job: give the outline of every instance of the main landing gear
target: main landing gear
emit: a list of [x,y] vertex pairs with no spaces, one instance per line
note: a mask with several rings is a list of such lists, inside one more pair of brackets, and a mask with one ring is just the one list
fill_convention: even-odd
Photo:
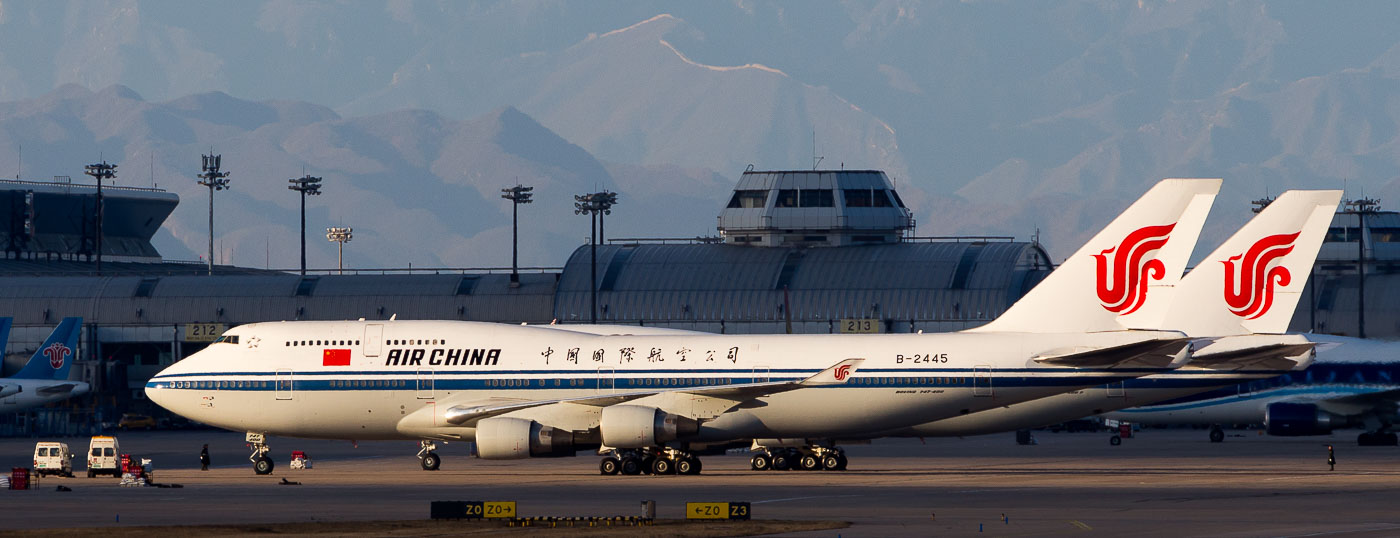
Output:
[[1209,434],[1209,439],[1211,443],[1222,443],[1225,437],[1225,433],[1220,425],[1212,425]]
[[250,457],[255,473],[259,475],[267,475],[272,473],[275,466],[272,458],[268,455],[270,448],[266,443],[265,434],[261,433],[247,432],[245,438],[252,450]]
[[1357,442],[1359,446],[1397,446],[1397,434],[1393,432],[1383,431],[1365,432],[1358,435]]
[[432,441],[423,439],[420,443],[420,450],[417,455],[420,460],[421,468],[426,471],[435,471],[439,469],[441,461],[440,457],[436,453],[436,444]]
[[779,470],[810,470],[841,471],[846,470],[848,461],[842,449],[833,447],[811,446],[806,446],[799,448],[766,448],[752,457],[751,462],[751,468],[756,471]]
[[603,457],[599,465],[600,473],[604,475],[635,475],[642,474],[665,475],[669,474],[692,475],[700,474],[702,468],[701,459],[687,452],[669,447],[660,448],[628,449],[613,449],[611,453]]

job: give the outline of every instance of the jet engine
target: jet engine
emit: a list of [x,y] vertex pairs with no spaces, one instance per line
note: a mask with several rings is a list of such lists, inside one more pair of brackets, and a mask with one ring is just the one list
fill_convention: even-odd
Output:
[[22,390],[22,386],[18,384],[12,385],[0,385],[0,398],[5,397],[11,396],[20,393]]
[[623,448],[641,448],[654,446],[694,435],[698,432],[699,424],[695,419],[671,414],[652,407],[629,405],[615,405],[604,408],[601,413],[600,426],[603,444],[610,447]]
[[1285,403],[1280,402],[1267,405],[1265,413],[1265,426],[1268,434],[1278,436],[1303,436],[1328,434],[1334,429],[1347,425],[1347,418],[1320,409],[1315,404]]
[[479,457],[486,459],[519,459],[533,457],[559,457],[575,455],[574,437],[571,431],[545,426],[530,420],[506,417],[494,417],[480,420],[477,424],[475,438]]

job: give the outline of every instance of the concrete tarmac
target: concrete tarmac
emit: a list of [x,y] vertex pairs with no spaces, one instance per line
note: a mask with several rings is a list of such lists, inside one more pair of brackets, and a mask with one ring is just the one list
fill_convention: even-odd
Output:
[[[75,463],[77,478],[45,478],[39,491],[0,491],[0,529],[202,524],[350,521],[426,519],[432,500],[514,500],[521,516],[638,515],[641,500],[657,500],[659,518],[682,518],[685,501],[749,501],[755,518],[851,521],[853,527],[811,535],[873,536],[986,534],[1028,536],[1128,533],[1144,536],[1400,536],[1400,514],[1391,503],[1400,496],[1400,448],[1357,446],[1353,430],[1320,437],[1276,438],[1234,429],[1224,443],[1209,443],[1205,430],[1146,430],[1119,446],[1110,446],[1107,433],[1036,433],[1039,445],[1016,446],[1012,433],[959,439],[891,440],[848,447],[850,470],[842,472],[750,472],[747,453],[705,457],[701,476],[600,476],[595,457],[486,462],[468,456],[465,443],[441,447],[442,471],[429,472],[419,469],[416,443],[320,441],[275,438],[270,442],[278,465],[272,476],[254,476],[240,433],[209,431],[119,433],[123,451],[153,459],[157,482],[183,484],[181,489],[121,488],[113,478],[84,479],[85,462],[80,454]],[[28,465],[36,439],[0,439],[0,466]],[[313,458],[314,470],[291,470],[287,461],[292,450],[306,450]],[[201,473],[197,456],[202,443],[210,443],[214,469]],[[1338,469],[1328,471],[1326,444],[1336,445]],[[67,439],[71,449],[80,453],[87,448],[87,439]],[[303,483],[298,486],[278,485],[282,478]],[[72,492],[55,492],[57,484],[71,487]]]

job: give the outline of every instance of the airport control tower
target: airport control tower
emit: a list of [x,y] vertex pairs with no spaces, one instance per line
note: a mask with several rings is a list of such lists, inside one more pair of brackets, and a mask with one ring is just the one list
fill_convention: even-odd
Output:
[[749,171],[743,173],[727,206],[720,212],[718,229],[726,244],[773,247],[840,246],[895,243],[915,229],[914,219],[884,172],[876,170]]

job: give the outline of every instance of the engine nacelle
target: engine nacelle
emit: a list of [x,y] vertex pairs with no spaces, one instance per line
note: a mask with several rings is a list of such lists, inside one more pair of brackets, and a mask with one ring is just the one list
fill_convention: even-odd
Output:
[[1346,425],[1346,419],[1318,408],[1315,404],[1289,403],[1273,403],[1266,406],[1265,417],[1266,430],[1269,435],[1282,436],[1303,436],[1328,434],[1334,429]]
[[22,386],[18,384],[12,385],[0,385],[0,398],[12,396],[13,395],[22,392]]
[[654,446],[694,435],[698,432],[699,423],[695,419],[667,413],[652,407],[629,405],[615,405],[604,408],[601,413],[600,426],[603,444],[610,447],[623,448],[641,448]]
[[519,459],[533,457],[555,457],[576,455],[572,431],[545,426],[530,420],[506,417],[494,417],[480,420],[476,427],[476,439],[478,456],[484,459]]

